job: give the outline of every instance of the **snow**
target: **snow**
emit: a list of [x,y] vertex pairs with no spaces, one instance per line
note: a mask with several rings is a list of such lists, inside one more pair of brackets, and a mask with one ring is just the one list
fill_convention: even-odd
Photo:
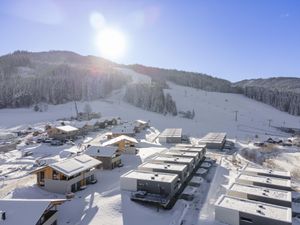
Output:
[[85,152],[85,154],[95,157],[99,156],[106,157],[111,157],[115,155],[118,148],[113,146],[108,146],[104,147],[100,146],[89,146]]
[[[218,200],[217,202],[217,206],[220,207],[225,208],[229,208],[237,211],[255,215],[257,216],[261,216],[271,218],[277,220],[283,221],[290,222],[291,215],[292,213],[290,208],[274,205],[264,203],[255,201],[237,198],[235,197],[222,195]],[[259,213],[258,210],[262,211],[263,213],[264,214]],[[259,206],[263,206],[264,207],[259,207]]]
[[117,137],[107,141],[103,143],[102,142],[102,146],[107,146],[115,144],[120,142],[121,141],[126,141],[137,144],[139,142],[136,139],[125,135],[121,135]]
[[70,132],[77,131],[79,130],[75,127],[73,127],[69,125],[64,125],[66,126],[60,126],[56,127],[56,128],[65,132]]
[[52,168],[60,172],[69,177],[74,175],[79,174],[79,173],[95,167],[102,163],[98,160],[91,157],[87,155],[83,154],[72,158],[66,159],[56,163],[48,165]]
[[[170,89],[164,91],[169,93],[176,102],[178,111],[195,110],[195,116],[193,120],[159,114],[142,110],[122,101],[124,90],[116,90],[109,98],[90,102],[92,110],[108,117],[121,117],[123,121],[134,121],[138,119],[149,121],[152,127],[138,134],[136,138],[139,142],[139,155],[121,155],[123,167],[107,171],[98,171],[96,175],[98,182],[75,194],[75,198],[61,205],[58,212],[59,224],[85,225],[90,224],[143,225],[180,225],[181,221],[185,225],[206,224],[204,225],[220,224],[214,217],[214,205],[219,196],[225,192],[224,186],[228,186],[232,184],[242,167],[248,163],[255,166],[283,169],[292,172],[292,176],[298,183],[300,178],[299,166],[300,154],[299,148],[293,147],[279,147],[272,146],[269,151],[253,146],[253,142],[265,140],[270,137],[288,138],[287,134],[277,130],[268,124],[268,120],[272,119],[272,126],[280,126],[295,127],[299,126],[299,118],[277,110],[272,107],[238,94],[219,93],[202,91],[169,83]],[[177,127],[182,128],[183,134],[191,135],[194,144],[209,132],[227,132],[227,138],[235,142],[236,149],[231,152],[208,151],[207,156],[217,160],[216,164],[211,163],[203,182],[196,190],[192,201],[178,200],[171,210],[164,210],[131,201],[129,192],[120,191],[120,176],[133,169],[157,155],[170,146],[159,143],[158,137],[161,131],[169,127]],[[76,146],[51,146],[44,144],[18,145],[19,149],[5,153],[0,153],[0,188],[0,197],[11,198],[35,198],[42,199],[63,198],[63,196],[45,191],[34,185],[36,178],[27,174],[34,170],[37,161],[43,161],[49,164],[61,161],[73,154],[81,151],[81,145],[96,144],[105,141],[105,134],[108,130],[101,132],[92,132],[85,137],[76,141]],[[12,132],[26,129],[30,127],[34,130],[43,131],[46,124],[59,125],[62,118],[69,118],[76,115],[74,102],[58,105],[49,105],[48,110],[44,112],[34,112],[31,108],[5,109],[0,109],[0,125],[1,132]],[[133,77],[133,82],[152,82],[149,77],[134,73],[131,70],[120,68]],[[258,156],[253,160],[245,155],[246,150],[254,153]],[[77,103],[79,110],[87,103],[83,101]],[[32,156],[22,156],[25,151],[33,152]],[[238,110],[238,120],[235,121],[234,110]],[[122,126],[114,126],[112,130],[120,130]],[[75,126],[77,122],[71,121],[68,125]],[[295,217],[294,222],[300,224]]]
[[1,224],[8,225],[15,225],[20,224],[29,225],[36,224],[46,209],[47,209],[51,202],[51,200],[37,200],[15,199],[3,199],[5,200],[0,200],[0,209],[6,213],[6,218],[5,222],[1,221]]

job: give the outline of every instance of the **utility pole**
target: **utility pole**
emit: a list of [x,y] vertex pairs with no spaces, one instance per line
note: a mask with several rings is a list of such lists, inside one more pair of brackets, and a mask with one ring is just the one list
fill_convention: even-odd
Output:
[[74,100],[75,107],[76,115],[77,120],[78,118],[78,109],[76,101]]
[[272,119],[270,119],[268,120],[269,124],[269,127],[271,127],[271,125]]
[[238,117],[237,119],[238,115],[238,110],[236,110],[234,111],[235,115],[235,121],[237,121]]

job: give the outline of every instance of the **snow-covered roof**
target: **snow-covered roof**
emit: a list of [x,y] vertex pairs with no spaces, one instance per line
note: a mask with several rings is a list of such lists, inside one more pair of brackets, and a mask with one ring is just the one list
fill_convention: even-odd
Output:
[[291,194],[291,192],[289,191],[280,190],[271,188],[263,187],[248,185],[245,184],[233,183],[228,190],[229,192],[232,191],[249,194],[257,196],[261,196],[265,198],[269,198],[276,199],[284,201],[288,201],[290,202],[292,197]]
[[236,178],[237,182],[240,180],[250,181],[252,182],[265,184],[270,185],[274,185],[284,187],[291,187],[291,181],[287,179],[276,178],[274,177],[259,176],[255,176],[243,174],[241,174]]
[[181,148],[204,148],[207,146],[204,144],[199,144],[195,145],[191,144],[186,144],[178,143],[180,144],[176,144],[175,147],[178,148],[176,147]]
[[101,164],[102,162],[92,157],[85,154],[74,157],[66,159],[62,161],[54,163],[49,165],[50,167],[67,176],[69,176],[69,177],[79,173],[97,166]]
[[160,137],[181,137],[182,135],[182,128],[168,128],[164,130],[159,136]]
[[149,123],[147,122],[139,119],[134,122],[139,123],[145,125]]
[[[5,211],[6,215],[6,219],[4,221],[0,219],[0,224],[7,225],[32,225],[36,224],[45,211],[50,205],[52,201],[58,201],[60,200],[42,199],[1,199],[0,202],[0,211]],[[65,201],[64,199],[60,199],[61,201]]]
[[291,175],[291,173],[287,171],[280,171],[269,169],[263,169],[251,167],[247,166],[244,170],[243,172],[247,174],[254,174],[266,176],[275,177],[280,177],[290,179]]
[[195,158],[199,156],[199,153],[197,152],[187,152],[175,151],[169,150],[171,151],[165,151],[161,153],[164,155],[170,155],[175,156],[186,157],[190,157]]
[[102,146],[106,146],[115,144],[121,141],[127,141],[132,143],[136,143],[137,145],[138,141],[136,139],[125,135],[121,135],[117,137],[109,140],[103,143]]
[[135,126],[131,124],[126,124],[128,125],[115,127],[111,130],[112,133],[121,134],[134,134],[135,132],[134,130]]
[[0,140],[7,140],[12,139],[17,137],[18,136],[14,133],[6,132],[0,132]]
[[113,146],[89,146],[85,152],[85,154],[86,154],[90,156],[97,157],[97,156],[102,157],[110,157],[114,156],[118,148]]
[[219,199],[217,201],[215,205],[218,207],[227,208],[233,210],[250,214],[261,217],[265,217],[270,218],[281,221],[285,221],[291,224],[292,220],[292,213],[291,208],[279,206],[278,205],[268,204],[261,202],[254,201],[245,199],[241,199],[236,197],[221,195]]
[[228,134],[224,133],[216,133],[210,132],[212,133],[209,133],[202,138],[200,139],[199,143],[220,143],[224,142],[225,138],[226,140],[226,135]]
[[142,164],[138,167],[140,169],[145,168],[156,169],[160,169],[174,171],[184,171],[187,167],[188,166],[184,164],[180,164],[164,163],[156,163],[146,162]]
[[66,126],[60,126],[56,127],[56,128],[65,132],[69,132],[78,131],[78,128],[68,125],[64,125]]
[[169,183],[173,182],[176,178],[176,180],[178,179],[178,175],[177,174],[165,173],[161,173],[145,171],[136,170],[132,170],[127,173],[121,176],[123,177],[136,179],[141,180],[155,181]]
[[193,158],[183,157],[174,157],[176,156],[172,157],[157,156],[151,159],[154,161],[157,161],[175,163],[180,163],[189,164],[193,163],[194,159]]

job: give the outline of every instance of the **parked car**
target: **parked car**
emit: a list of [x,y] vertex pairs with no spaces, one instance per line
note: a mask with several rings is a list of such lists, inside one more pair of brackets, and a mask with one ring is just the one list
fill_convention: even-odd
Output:
[[140,198],[145,198],[147,194],[147,192],[145,191],[138,191],[134,193],[134,196]]
[[51,143],[52,146],[59,146],[63,145],[63,142],[59,140],[52,140]]
[[25,151],[23,154],[24,157],[33,155],[33,152],[31,151]]
[[35,141],[38,143],[40,143],[44,142],[44,139],[43,138],[39,138]]
[[72,140],[68,140],[64,143],[70,145],[75,145],[75,144]]
[[47,138],[43,140],[43,143],[50,143],[54,140],[51,138]]

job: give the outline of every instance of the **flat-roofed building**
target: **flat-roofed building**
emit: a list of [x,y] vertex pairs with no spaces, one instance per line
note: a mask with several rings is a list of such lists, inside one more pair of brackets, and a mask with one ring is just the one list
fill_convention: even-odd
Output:
[[165,163],[158,163],[146,162],[138,166],[138,170],[146,171],[155,172],[169,173],[176,174],[179,176],[181,183],[182,183],[186,180],[189,175],[188,166],[184,164]]
[[280,178],[285,179],[291,179],[291,173],[287,171],[281,171],[270,169],[264,169],[252,167],[247,166],[243,171],[244,174],[260,176],[264,176]]
[[222,150],[225,144],[226,140],[226,133],[216,133],[210,132],[212,133],[209,133],[202,138],[200,139],[199,144],[207,145],[205,146],[209,149],[217,149]]
[[160,153],[160,155],[165,156],[169,156],[182,157],[193,158],[195,162],[195,166],[197,166],[201,159],[199,152],[193,152],[181,151],[165,150]]
[[170,151],[188,152],[195,152],[199,153],[200,160],[205,156],[206,152],[206,148],[196,148],[192,147],[194,148],[184,147],[175,147],[177,146],[169,148]]
[[180,128],[166,128],[158,137],[160,143],[181,143],[182,139],[182,129]]
[[193,158],[185,157],[176,157],[172,156],[168,157],[164,156],[156,156],[151,159],[151,162],[171,163],[180,164],[184,164],[188,166],[189,173],[191,173],[195,167],[195,162]]
[[183,148],[181,147],[186,148],[206,148],[206,144],[189,144],[181,143],[179,144],[175,144],[174,148],[175,147],[176,147]]
[[58,224],[57,222],[58,214],[58,210],[57,206],[62,204],[67,200],[63,199],[0,199],[0,224],[3,225],[49,225]]
[[172,197],[178,190],[180,186],[180,180],[177,174],[165,173],[160,173],[136,170],[132,170],[121,176],[120,181],[121,189],[124,190],[136,192],[137,191],[144,191],[151,194],[155,194],[160,195],[165,197],[167,196]]
[[253,176],[245,174],[240,174],[236,179],[235,181],[238,183],[251,185],[272,188],[281,190],[285,190],[290,191],[291,189],[291,180],[278,178],[273,177],[257,176]]
[[84,187],[88,184],[92,184],[96,182],[95,174],[102,162],[90,156],[84,154],[75,157],[66,159],[43,167],[31,172],[32,174],[36,174],[37,178],[37,185],[51,192],[59,193],[64,194],[77,191]]
[[219,199],[215,202],[215,219],[223,223],[230,225],[250,225],[248,224],[257,225],[292,225],[292,212],[291,208],[269,204],[230,196],[221,195]]
[[278,205],[287,207],[291,207],[292,203],[292,195],[290,191],[280,190],[276,189],[257,186],[241,184],[237,183],[233,183],[229,188],[227,191],[227,195],[234,196],[234,197],[243,198],[251,200],[264,202],[266,203]]
[[79,133],[79,129],[75,127],[69,125],[65,125],[63,126],[59,126],[52,128],[51,128],[47,130],[47,133],[50,138],[59,139],[57,140],[75,139]]

